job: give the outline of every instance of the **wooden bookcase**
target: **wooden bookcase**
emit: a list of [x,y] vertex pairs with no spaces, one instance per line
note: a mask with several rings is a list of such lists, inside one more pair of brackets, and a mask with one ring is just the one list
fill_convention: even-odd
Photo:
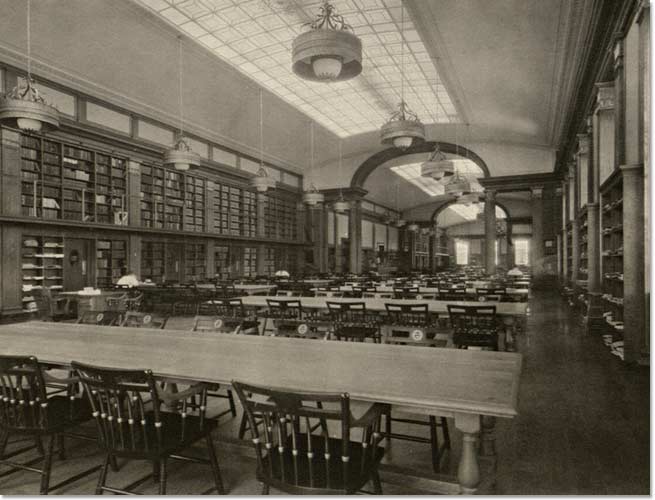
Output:
[[569,221],[566,226],[566,242],[565,242],[567,249],[567,281],[571,282],[573,271],[573,248],[572,225]]
[[127,246],[125,240],[113,239],[99,239],[96,243],[96,286],[100,288],[109,288],[119,280],[126,267],[127,261]]
[[609,177],[601,187],[601,191],[602,263],[602,280],[604,312],[607,318],[610,314],[614,321],[623,321],[623,190],[621,173],[617,171]]
[[255,277],[257,273],[257,247],[252,247],[247,246],[243,248],[243,252],[242,256],[243,260],[243,264],[242,275],[245,277]]
[[142,241],[141,264],[141,279],[145,281],[147,279],[160,284],[165,273],[165,246],[164,242]]
[[294,201],[272,195],[266,195],[264,212],[265,220],[265,237],[273,239],[293,241],[297,239],[297,217],[296,202]]
[[277,249],[268,247],[265,251],[264,256],[265,257],[263,266],[264,274],[268,276],[272,276],[276,271],[276,259]]
[[230,278],[230,247],[227,245],[214,245],[214,272],[213,276],[221,280],[226,280]]
[[185,178],[185,185],[184,220],[183,222],[185,231],[205,232],[205,210],[206,180],[188,175]]
[[31,235],[24,235],[22,241],[21,269],[22,273],[22,308],[24,312],[37,312],[37,304],[32,291],[47,288],[53,291],[59,291],[63,289],[63,261],[64,257],[63,238]]
[[214,208],[214,226],[213,231],[225,235],[230,235],[250,237],[255,237],[257,228],[257,203],[256,194],[247,189],[226,184],[216,183],[213,208]]
[[126,160],[98,152],[30,135],[21,134],[21,215],[49,219],[61,219],[88,222],[97,222],[122,225],[127,223],[126,196]]
[[205,243],[187,243],[185,246],[185,255],[184,259],[185,263],[185,280],[188,282],[203,281],[206,277],[206,247]]
[[588,229],[587,208],[583,207],[579,215],[579,238],[580,264],[578,270],[578,280],[588,280]]

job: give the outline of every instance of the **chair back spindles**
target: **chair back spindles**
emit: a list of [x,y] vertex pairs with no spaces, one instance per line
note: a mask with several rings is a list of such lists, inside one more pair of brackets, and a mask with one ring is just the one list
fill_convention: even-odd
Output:
[[[357,443],[361,448],[363,456],[361,461],[351,462],[351,425],[353,418],[350,412],[350,400],[348,394],[339,394],[292,392],[233,381],[232,384],[242,404],[252,431],[252,440],[255,450],[258,468],[265,484],[278,484],[285,491],[309,494],[327,492],[337,485],[341,489],[350,484],[349,476],[360,475],[377,463],[375,453],[379,453],[378,445],[381,439],[378,418],[363,426],[362,441]],[[331,484],[335,478],[340,477],[340,485]],[[334,428],[335,436],[330,435],[329,428]],[[338,424],[331,427],[328,422]]]
[[10,432],[31,432],[46,431],[51,424],[48,420],[48,414],[47,410],[48,404],[45,381],[41,366],[36,358],[31,356],[0,356],[0,374],[1,394],[0,403],[2,410],[0,414],[0,425]]

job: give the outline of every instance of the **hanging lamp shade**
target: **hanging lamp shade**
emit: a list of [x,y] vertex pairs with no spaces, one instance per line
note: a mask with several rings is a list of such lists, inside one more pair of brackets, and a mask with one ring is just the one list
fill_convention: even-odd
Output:
[[408,230],[412,232],[417,232],[419,231],[419,227],[418,224],[414,223],[412,223],[407,227],[407,231]]
[[406,223],[405,219],[399,218],[395,220],[395,226],[401,228],[399,227],[403,227]]
[[430,156],[427,161],[421,164],[421,176],[431,178],[437,181],[442,181],[454,175],[455,171],[455,165],[454,161],[450,160],[442,153],[437,143],[436,149],[430,154]]
[[192,150],[185,138],[180,134],[172,148],[168,149],[164,154],[163,164],[174,167],[177,171],[186,171],[190,168],[200,166],[200,155]]
[[257,192],[265,192],[269,189],[274,189],[276,186],[276,181],[270,177],[267,171],[262,164],[258,171],[254,177],[250,179],[250,185],[255,188]]
[[334,201],[333,208],[336,213],[344,213],[349,210],[350,210],[350,203],[346,201],[343,197],[343,193],[341,191],[339,197],[335,203]]
[[424,127],[417,115],[409,109],[405,102],[401,101],[397,109],[382,127],[380,133],[382,144],[391,145],[400,149],[406,149],[414,144],[420,143],[425,140],[425,132]]
[[28,75],[23,84],[19,84],[4,96],[0,97],[0,123],[10,127],[28,131],[45,132],[58,129],[60,125],[59,114],[57,109],[46,101],[35,86],[33,80]]
[[310,206],[315,206],[320,203],[324,202],[324,194],[320,193],[313,183],[312,183],[307,191],[303,195],[303,202]]
[[292,69],[295,74],[306,80],[326,82],[344,81],[354,78],[362,72],[362,44],[360,39],[352,32],[352,28],[344,21],[343,17],[337,14],[333,5],[329,2],[325,1],[314,21],[309,24],[310,30],[299,35],[292,41]]
[[459,175],[460,174],[456,171],[449,181],[445,186],[445,193],[452,196],[459,197],[463,195],[471,192],[471,186],[469,181],[465,178]]
[[465,205],[468,206],[478,203],[480,201],[478,193],[469,193],[467,194],[463,194],[457,198],[457,202]]

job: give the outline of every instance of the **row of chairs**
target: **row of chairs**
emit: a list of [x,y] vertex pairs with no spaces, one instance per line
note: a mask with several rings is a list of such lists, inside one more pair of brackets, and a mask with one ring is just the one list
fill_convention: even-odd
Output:
[[[41,475],[40,494],[46,494],[100,470],[95,493],[133,494],[136,487],[150,481],[158,485],[158,493],[163,496],[167,489],[169,461],[174,459],[210,465],[212,486],[204,493],[225,491],[212,437],[217,421],[205,415],[210,384],[198,383],[181,392],[168,394],[150,370],[128,370],[94,366],[73,361],[71,377],[56,380],[69,388],[69,396],[52,395],[46,383],[53,380],[46,367],[34,357],[0,356],[0,410],[0,463],[15,470],[27,470]],[[361,417],[353,417],[348,394],[316,394],[288,391],[232,381],[250,427],[257,458],[256,474],[266,495],[271,486],[285,492],[302,494],[355,493],[371,481],[375,493],[382,494],[378,470],[384,452],[380,427],[385,405],[372,404]],[[56,485],[49,485],[54,456],[65,459],[64,436],[87,421],[95,421],[98,445],[105,457],[103,462]],[[118,469],[117,459],[150,462],[152,472],[122,488],[107,484],[109,468]],[[10,459],[28,450],[6,453],[9,438],[31,437],[38,441],[47,440],[42,456],[24,464]],[[202,440],[206,446],[207,458],[182,454]],[[353,439],[351,430],[359,430],[362,439]],[[40,470],[32,466],[41,461],[43,465]]]

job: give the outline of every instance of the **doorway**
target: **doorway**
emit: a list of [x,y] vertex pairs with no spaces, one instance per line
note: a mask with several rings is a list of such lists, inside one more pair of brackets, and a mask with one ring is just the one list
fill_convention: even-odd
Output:
[[91,273],[92,266],[90,261],[92,244],[92,240],[82,239],[68,238],[64,240],[63,283],[64,291],[76,291],[92,285],[93,280]]

